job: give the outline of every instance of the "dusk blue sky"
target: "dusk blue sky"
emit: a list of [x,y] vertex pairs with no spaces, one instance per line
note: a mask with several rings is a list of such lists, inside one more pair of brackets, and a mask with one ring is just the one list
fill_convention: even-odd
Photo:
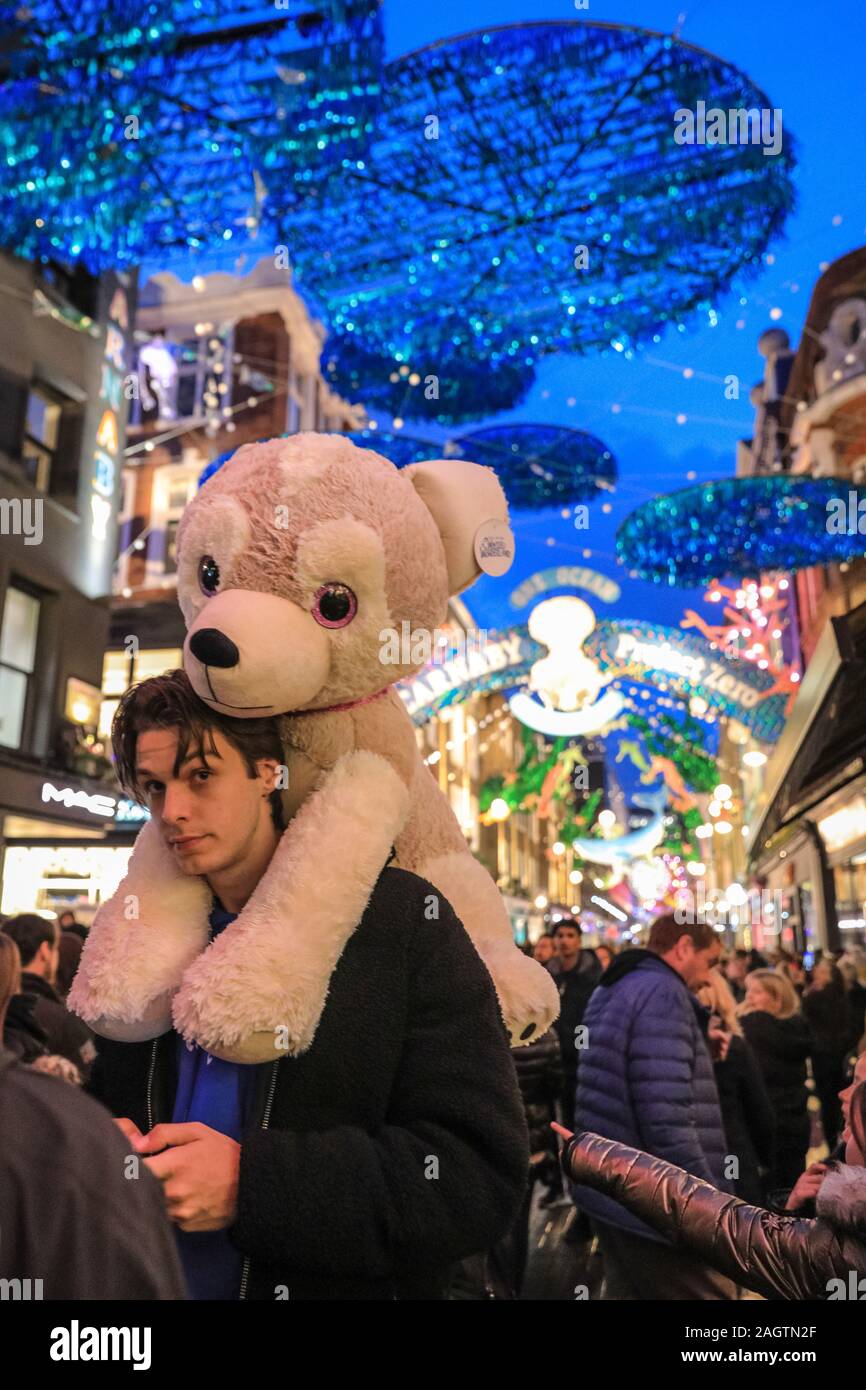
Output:
[[[621,520],[644,499],[686,485],[689,471],[704,479],[733,474],[737,439],[751,436],[753,417],[747,391],[763,371],[756,338],[771,323],[770,308],[783,309],[778,323],[797,345],[819,267],[866,242],[866,131],[861,60],[866,42],[866,13],[861,0],[841,0],[817,6],[807,0],[693,0],[590,0],[589,10],[577,11],[572,0],[440,0],[434,7],[385,2],[389,54],[393,56],[446,36],[494,24],[546,19],[575,19],[628,24],[670,33],[679,25],[681,37],[738,65],[782,112],[784,125],[797,141],[797,207],[787,223],[786,235],[767,249],[775,259],[758,278],[737,286],[717,304],[719,326],[674,330],[630,361],[613,352],[597,357],[546,358],[530,396],[509,418],[546,421],[587,429],[605,440],[619,460],[620,478],[609,517],[593,505],[589,531],[577,532],[554,511],[516,519],[518,547],[514,570],[502,580],[482,579],[466,596],[479,622],[487,626],[505,625],[517,616],[507,601],[515,579],[555,564],[586,564],[615,578],[624,592],[618,605],[594,605],[599,615],[677,622],[699,595],[630,580],[615,560],[614,534]],[[739,401],[725,400],[723,381],[732,372],[743,382]],[[696,374],[688,381],[681,373],[690,366]],[[682,412],[688,423],[675,424]]]
[[[610,516],[593,504],[589,530],[579,532],[556,511],[514,517],[518,548],[514,569],[503,580],[482,579],[466,597],[480,625],[495,628],[526,617],[509,606],[508,595],[523,576],[557,564],[584,564],[616,579],[624,591],[617,605],[594,604],[599,615],[677,623],[685,607],[695,606],[699,595],[630,580],[615,560],[614,536],[617,526],[634,507],[656,494],[686,485],[689,471],[701,480],[733,474],[737,438],[750,436],[754,417],[747,393],[763,368],[755,345],[776,307],[795,347],[820,266],[866,242],[866,144],[862,68],[866,29],[863,0],[762,0],[590,0],[589,10],[576,10],[572,0],[440,0],[428,6],[413,0],[385,0],[388,57],[392,58],[442,38],[493,25],[550,19],[624,23],[680,36],[739,66],[783,113],[784,130],[795,138],[797,206],[782,237],[768,248],[774,262],[716,302],[718,326],[672,330],[629,362],[613,351],[598,357],[548,357],[542,364],[530,396],[509,418],[557,423],[591,431],[605,441],[619,460],[620,476]],[[740,400],[725,400],[723,379],[733,373],[741,380]]]

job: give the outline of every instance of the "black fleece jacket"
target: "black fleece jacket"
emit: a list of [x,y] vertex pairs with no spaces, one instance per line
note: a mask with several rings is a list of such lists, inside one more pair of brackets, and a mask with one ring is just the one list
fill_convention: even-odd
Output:
[[[242,1140],[237,1218],[228,1234],[246,1258],[240,1296],[253,1300],[442,1298],[452,1262],[488,1247],[507,1232],[521,1205],[529,1160],[526,1126],[507,1036],[489,975],[450,906],[426,880],[401,869],[386,868],[334,972],[323,1015],[309,1051],[257,1068],[255,1104]],[[117,1116],[129,1116],[143,1132],[171,1117],[177,1081],[177,1036],[172,1032],[149,1044],[100,1043],[90,1088]]]

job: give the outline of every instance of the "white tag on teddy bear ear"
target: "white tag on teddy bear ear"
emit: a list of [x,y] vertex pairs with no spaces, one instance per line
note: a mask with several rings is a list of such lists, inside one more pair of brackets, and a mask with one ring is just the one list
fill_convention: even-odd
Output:
[[482,522],[475,533],[474,544],[474,552],[477,563],[483,572],[494,577],[500,576],[507,572],[513,563],[515,552],[515,540],[507,522],[496,517]]

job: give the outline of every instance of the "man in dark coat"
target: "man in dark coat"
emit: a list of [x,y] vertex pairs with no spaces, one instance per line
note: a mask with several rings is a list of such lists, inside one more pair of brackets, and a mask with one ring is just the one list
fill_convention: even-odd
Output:
[[[133,1148],[161,1181],[193,1299],[379,1299],[444,1297],[452,1263],[492,1245],[509,1230],[522,1205],[529,1158],[527,1131],[506,1032],[490,977],[452,909],[429,883],[406,871],[385,867],[335,969],[315,1037],[307,1052],[258,1065],[235,1065],[186,1045],[173,1030],[142,1044],[101,1041],[90,1090],[113,1111]],[[133,792],[140,789],[185,871],[203,877],[214,894],[210,931],[218,934],[241,911],[272,858],[281,832],[272,799],[280,752],[277,720],[230,720],[198,703],[182,671],[135,686],[121,702],[114,729],[115,754]],[[322,846],[322,874],[341,872],[334,847]]]
[[[726,1143],[707,1037],[708,1014],[691,992],[704,983],[720,952],[714,929],[702,923],[681,924],[671,915],[658,919],[651,929],[647,950],[629,950],[618,957],[604,975],[586,1010],[587,1045],[580,1058],[575,1131],[590,1131],[657,1156],[722,1189],[730,1190],[725,1178]],[[729,1299],[738,1296],[731,1282],[672,1247],[622,1205],[593,1189],[577,1186],[574,1198],[595,1222],[604,1255],[609,1297],[628,1299]]]
[[96,1052],[91,1031],[83,1021],[68,1010],[55,989],[59,958],[60,931],[56,923],[37,914],[25,913],[6,919],[2,929],[17,943],[22,963],[21,993],[35,997],[30,1014],[44,1033],[47,1052],[67,1058],[74,1064],[83,1080],[87,1079]]
[[562,1119],[565,1126],[570,1127],[573,1120],[578,1067],[582,1046],[582,1037],[579,1031],[591,995],[602,976],[601,965],[594,951],[582,947],[582,930],[577,918],[565,918],[556,925],[553,935],[557,956],[547,965],[556,982],[561,1001],[559,1017],[554,1025],[559,1039],[562,1065],[562,1088],[561,1093]]

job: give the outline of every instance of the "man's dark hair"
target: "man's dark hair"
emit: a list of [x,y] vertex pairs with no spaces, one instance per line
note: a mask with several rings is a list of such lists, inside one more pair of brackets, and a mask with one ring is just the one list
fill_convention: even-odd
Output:
[[[176,775],[191,749],[207,764],[207,752],[216,753],[213,732],[218,731],[241,754],[251,778],[257,776],[256,761],[267,758],[282,764],[283,754],[278,717],[248,719],[232,718],[210,708],[198,698],[184,670],[178,669],[142,681],[128,689],[121,698],[112,723],[111,738],[117,777],[122,788],[142,805],[147,800],[138,782],[136,767],[137,739],[142,732],[157,729],[177,729],[177,751],[173,770]],[[279,831],[285,828],[280,792],[276,789],[270,796],[272,820]]]
[[652,923],[646,948],[657,955],[662,956],[669,953],[684,934],[692,940],[695,950],[704,950],[711,946],[717,937],[713,927],[707,923],[695,922],[680,923],[673,912],[661,916]]
[[4,921],[2,929],[16,944],[20,955],[22,968],[26,970],[33,960],[42,944],[47,942],[53,946],[57,944],[59,929],[56,922],[33,913],[24,913],[9,918]]
[[573,918],[564,918],[554,924],[551,935],[555,938],[557,932],[561,929],[567,929],[576,931],[578,935],[582,935],[582,929],[578,920]]

